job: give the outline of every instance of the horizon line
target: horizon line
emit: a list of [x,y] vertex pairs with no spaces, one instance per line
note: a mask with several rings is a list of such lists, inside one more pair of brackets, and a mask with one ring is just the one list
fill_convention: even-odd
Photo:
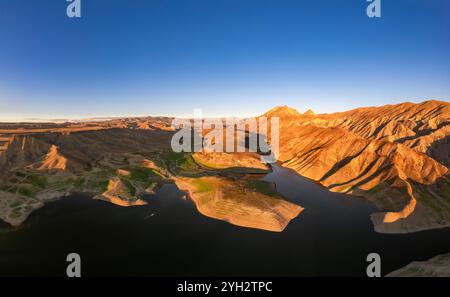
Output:
[[[6,120],[0,118],[0,123],[5,124],[9,123],[14,124],[24,124],[53,123],[57,124],[66,123],[75,123],[101,121],[107,121],[121,119],[145,118],[149,117],[158,118],[156,117],[189,119],[195,118],[195,111],[199,108],[192,108],[193,112],[189,115],[185,114],[181,115],[167,114],[132,114],[116,115],[94,116],[60,115],[62,116],[34,116],[30,115],[25,117],[10,118]],[[324,113],[317,113],[317,115],[323,115],[344,112],[364,108],[373,108],[387,106],[391,106],[403,104],[422,104],[428,102],[434,102],[450,103],[447,101],[436,99],[427,99],[419,102],[405,101],[398,103],[390,103],[381,105],[361,106],[339,111]],[[234,115],[216,114],[208,114],[202,115],[202,118],[248,118],[261,116],[264,112],[261,114],[254,113],[250,114],[243,114],[239,116]],[[281,105],[275,105],[266,111],[279,107],[287,107],[292,108],[301,113],[298,109],[288,105],[279,104]],[[305,111],[309,110],[308,107]]]

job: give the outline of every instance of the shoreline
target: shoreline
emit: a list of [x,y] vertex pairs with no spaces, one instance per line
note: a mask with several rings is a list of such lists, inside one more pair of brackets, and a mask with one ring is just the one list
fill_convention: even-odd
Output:
[[[411,185],[406,180],[408,193],[410,200],[401,211],[382,211],[377,204],[371,200],[371,197],[368,191],[359,190],[359,189],[346,192],[332,191],[321,183],[320,182],[307,177],[300,174],[292,168],[283,166],[283,162],[277,161],[276,165],[293,173],[317,185],[327,191],[346,195],[352,199],[359,199],[373,205],[379,211],[372,213],[369,217],[373,225],[374,231],[381,234],[406,234],[450,227],[450,222],[444,225],[434,224],[427,226],[409,226],[406,228],[401,224],[406,220],[412,220],[411,218],[416,214],[417,210],[421,205],[420,201],[416,200],[413,194]],[[386,218],[391,218],[395,217],[395,220],[390,221],[386,221]],[[414,205],[413,210],[409,212],[411,205],[411,201]],[[403,212],[408,212],[408,215],[405,217]]]
[[[43,207],[48,203],[54,202],[71,195],[78,194],[88,195],[93,199],[104,201],[122,207],[142,206],[147,205],[147,201],[140,198],[133,201],[127,201],[117,197],[105,197],[102,192],[101,194],[86,192],[66,192],[59,196],[55,196],[59,192],[47,192],[43,197],[52,197],[38,199],[36,203],[28,205],[31,209],[20,217],[10,220],[6,220],[2,216],[0,220],[12,227],[18,227],[25,222],[32,213]],[[377,211],[368,216],[372,223],[374,232],[382,234],[408,234],[438,229],[450,228],[450,223],[443,225],[436,224],[428,226],[405,228],[401,226],[403,221],[408,218],[401,218],[394,222],[381,222],[387,212]],[[206,211],[200,207],[194,195],[191,190],[186,190],[179,188],[179,190],[185,193],[194,204],[198,212],[205,216],[215,219],[222,220],[234,225],[249,228],[255,228],[241,223],[237,223],[233,220],[219,217]],[[379,210],[378,205],[366,197],[363,192],[355,193],[344,193],[336,192],[347,196],[351,199],[356,199],[370,204],[374,206]],[[328,192],[333,192],[319,182],[301,175],[291,168],[283,166],[280,161],[274,164],[280,167],[313,183]],[[256,173],[251,175],[262,177],[274,171],[273,164],[267,164],[269,168],[267,173]],[[169,177],[178,188],[178,181],[180,178],[170,173]],[[304,209],[301,205],[297,205],[302,208],[294,217],[289,219],[289,221],[301,214]],[[281,233],[287,225],[280,230],[274,230]],[[293,203],[289,198],[284,201]],[[218,176],[222,176],[220,171]],[[228,176],[224,173],[223,177]],[[270,229],[266,231],[275,231]],[[414,211],[411,215],[413,217]]]

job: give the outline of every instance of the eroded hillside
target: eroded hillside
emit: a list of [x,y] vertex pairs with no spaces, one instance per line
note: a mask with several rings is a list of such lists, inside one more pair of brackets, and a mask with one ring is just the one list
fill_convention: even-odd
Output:
[[147,202],[141,199],[143,194],[150,194],[164,183],[175,183],[182,190],[186,191],[201,213],[209,217],[226,221],[241,226],[279,232],[285,228],[291,219],[295,218],[301,212],[302,208],[283,199],[267,181],[253,180],[271,169],[261,162],[259,156],[253,153],[238,153],[234,154],[220,153],[176,153],[171,150],[170,144],[173,132],[166,124],[164,129],[155,128],[161,119],[144,119],[142,123],[134,119],[109,122],[103,122],[98,126],[91,124],[72,127],[36,127],[20,128],[13,134],[14,128],[4,132],[9,133],[8,145],[0,157],[0,218],[14,226],[21,224],[31,212],[48,202],[75,192],[89,193],[96,199],[100,199],[123,207],[143,205]]
[[306,114],[294,113],[291,108],[284,107],[276,108],[268,112],[266,116],[279,116],[281,121],[280,136],[280,161],[283,166],[290,168],[302,175],[318,182],[332,191],[363,196],[377,205],[381,212],[372,216],[377,232],[408,232],[450,225],[450,191],[448,175],[450,104],[446,102],[428,101],[421,104],[408,103],[378,107],[362,108],[342,113],[319,115],[310,112]]

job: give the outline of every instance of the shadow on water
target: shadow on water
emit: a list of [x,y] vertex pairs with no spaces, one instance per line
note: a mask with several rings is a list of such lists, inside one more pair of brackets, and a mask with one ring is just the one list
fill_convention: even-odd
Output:
[[82,274],[86,276],[106,275],[189,276],[232,275],[269,276],[336,275],[365,275],[367,254],[373,252],[381,254],[383,274],[397,269],[415,260],[424,260],[441,253],[450,251],[450,229],[435,230],[403,235],[378,234],[374,232],[369,216],[375,209],[372,205],[360,199],[336,193],[332,193],[286,169],[275,166],[273,172],[263,178],[276,182],[278,191],[288,199],[305,207],[304,211],[288,225],[284,232],[280,233],[237,227],[222,221],[207,218],[198,213],[191,201],[183,199],[184,194],[178,190],[174,184],[165,184],[153,195],[146,196],[147,206],[124,208],[91,198],[82,194],[76,194],[49,204],[37,211],[18,229],[0,226],[0,275],[65,275],[67,253],[78,252],[82,260]]

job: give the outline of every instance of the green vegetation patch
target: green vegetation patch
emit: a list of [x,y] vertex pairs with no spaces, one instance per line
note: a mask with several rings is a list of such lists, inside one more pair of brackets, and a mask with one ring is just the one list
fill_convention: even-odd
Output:
[[142,182],[146,182],[151,178],[158,178],[161,176],[152,169],[144,167],[138,167],[129,170],[130,172],[129,178],[134,181]]
[[102,193],[103,192],[107,191],[109,182],[109,180],[102,180],[97,182],[97,187],[101,189]]
[[161,154],[161,157],[164,162],[166,167],[171,170],[176,174],[178,174],[182,171],[187,172],[198,172],[199,168],[196,163],[192,157],[191,153],[179,152],[180,153],[172,152],[166,152]]
[[198,168],[197,164],[196,164],[191,155],[188,155],[184,157],[184,158],[178,165],[180,168],[181,169],[185,171],[196,171]]
[[196,179],[196,180],[192,182],[192,184],[195,188],[198,193],[208,192],[213,190],[213,186],[206,182],[199,179]]
[[29,175],[25,178],[24,183],[28,183],[34,186],[41,188],[45,188],[47,185],[48,184],[47,177],[43,175]]
[[130,181],[125,178],[121,178],[121,181],[124,185],[128,193],[129,194],[134,197],[136,194],[136,190],[134,186],[132,185]]
[[166,161],[175,161],[183,159],[185,157],[186,153],[182,152],[178,152],[168,151],[169,152],[165,152],[160,156]]
[[35,193],[36,194],[34,190],[28,187],[19,187],[18,192],[19,194],[29,197],[35,197]]
[[109,180],[101,179],[90,179],[86,184],[86,188],[91,189],[96,192],[104,192],[107,190],[109,182]]
[[74,185],[75,189],[81,189],[84,184],[86,180],[85,177],[79,177],[74,181]]

